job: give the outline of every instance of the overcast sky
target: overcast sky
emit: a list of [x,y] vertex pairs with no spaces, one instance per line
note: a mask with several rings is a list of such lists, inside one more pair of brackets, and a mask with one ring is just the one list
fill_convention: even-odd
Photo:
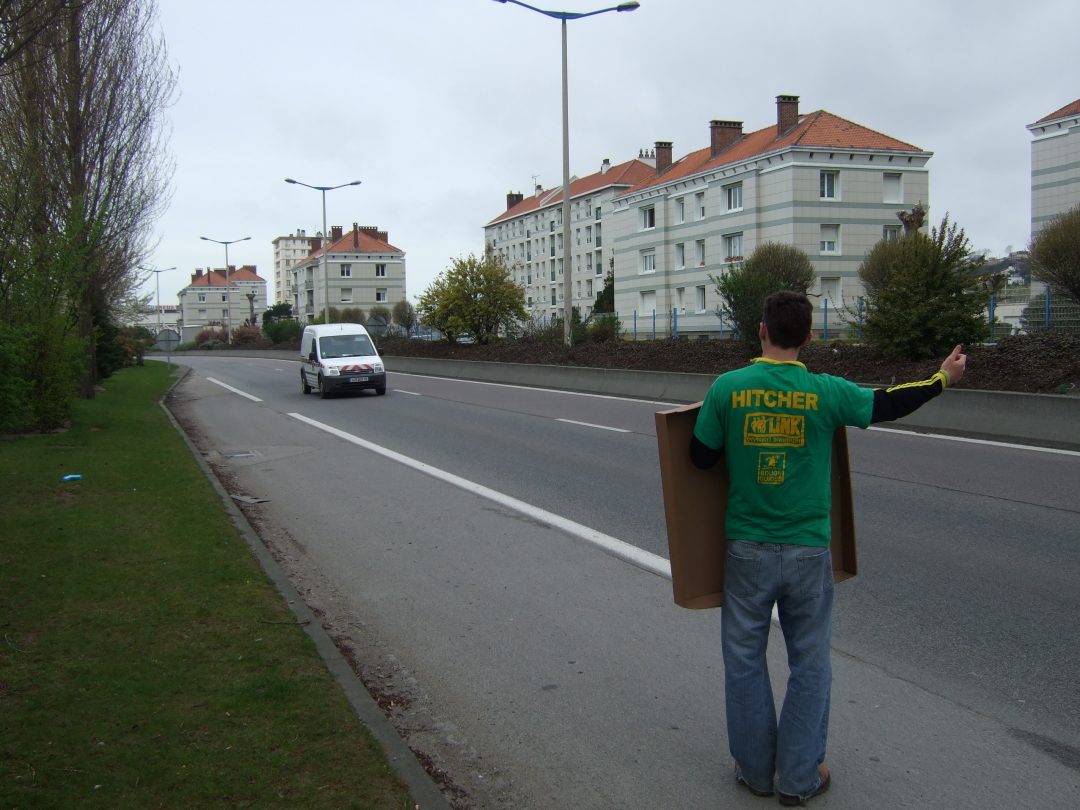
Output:
[[[224,266],[224,248],[199,239],[252,239],[230,248],[230,264],[253,264],[272,287],[272,239],[304,228],[310,236],[322,228],[320,193],[283,182],[284,177],[327,186],[361,179],[363,185],[327,193],[327,225],[376,225],[406,254],[408,296],[413,301],[453,258],[483,251],[483,225],[503,212],[508,190],[531,194],[535,180],[548,189],[561,183],[560,23],[519,6],[484,0],[159,0],[160,23],[179,82],[178,100],[168,113],[175,170],[170,206],[159,222],[150,267],[178,269],[161,274],[161,303],[174,303],[196,267]],[[967,231],[974,247],[1000,253],[1027,245],[1030,223],[1030,135],[1025,126],[1080,97],[1080,4],[1073,0],[823,0],[813,5],[785,0],[642,0],[638,11],[579,19],[568,24],[571,174],[582,177],[598,170],[604,157],[618,164],[659,140],[673,141],[675,158],[708,145],[710,119],[742,120],[747,132],[775,123],[775,95],[798,94],[803,113],[823,109],[930,151],[930,222],[937,223],[946,212]],[[538,0],[531,5],[566,11],[590,11],[617,4],[618,0]]]

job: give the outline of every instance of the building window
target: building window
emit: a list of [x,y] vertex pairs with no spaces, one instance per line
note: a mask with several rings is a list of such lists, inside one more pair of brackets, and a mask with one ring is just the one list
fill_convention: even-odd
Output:
[[724,242],[725,262],[735,262],[742,261],[743,256],[742,247],[742,241],[743,233],[739,233],[731,234],[724,236]]
[[705,239],[700,239],[695,241],[696,257],[696,262],[698,266],[705,266],[706,261],[705,258]]
[[351,264],[345,263],[339,264],[340,270],[340,277],[345,278],[351,277]]
[[902,175],[899,173],[883,173],[883,202],[888,203],[902,203]]
[[[386,264],[382,263],[375,264],[375,276],[378,278],[385,278],[387,274],[386,269]],[[515,247],[515,255],[516,253],[516,245]]]
[[387,288],[376,288],[375,299],[377,303],[385,303],[388,301],[387,292]]
[[352,303],[352,288],[342,288],[340,292],[341,297],[340,299],[342,303]]
[[824,307],[827,300],[829,307],[835,309],[837,303],[840,299],[840,277],[822,277],[820,280],[821,300],[821,306]]
[[681,288],[676,288],[676,308],[681,312],[685,312],[684,300],[685,294],[685,288],[679,287]]
[[204,293],[198,293],[197,300],[198,303],[205,303],[206,301],[206,294]]
[[197,315],[198,319],[203,320],[207,319],[207,311],[204,307],[197,310]]
[[819,195],[820,199],[838,199],[838,171],[821,171],[819,177]]
[[820,253],[825,254],[832,254],[839,253],[839,236],[840,226],[837,224],[820,225],[820,241],[819,245]]
[[685,198],[679,198],[675,200],[675,221],[677,225],[685,222]]
[[696,308],[696,312],[700,314],[706,312],[706,287],[703,285],[695,287]]
[[655,290],[641,291],[641,312],[646,315],[649,315],[655,312],[656,302],[656,295]]
[[642,274],[655,272],[656,266],[656,258],[654,248],[641,252],[641,272]]
[[675,246],[675,262],[676,268],[680,269],[685,268],[685,243],[677,243]]
[[642,219],[642,229],[651,229],[655,227],[655,206],[649,206],[641,209]]
[[551,293],[551,305],[555,305],[556,303],[556,292],[554,288],[552,288]]
[[705,192],[699,192],[695,195],[695,199],[697,215],[698,220],[703,220],[705,217]]
[[724,187],[726,207],[726,211],[735,211],[742,210],[743,205],[742,196],[742,182],[729,185]]
[[591,298],[594,296],[593,290],[593,282],[591,278],[586,281],[586,297]]
[[890,241],[900,238],[900,225],[884,225],[882,231],[882,240]]

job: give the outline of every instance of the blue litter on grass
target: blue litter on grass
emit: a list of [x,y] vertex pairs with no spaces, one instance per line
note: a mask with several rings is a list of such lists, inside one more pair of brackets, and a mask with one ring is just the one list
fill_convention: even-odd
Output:
[[61,480],[64,481],[76,481],[81,480],[82,477],[81,474],[71,474],[67,475],[64,475]]

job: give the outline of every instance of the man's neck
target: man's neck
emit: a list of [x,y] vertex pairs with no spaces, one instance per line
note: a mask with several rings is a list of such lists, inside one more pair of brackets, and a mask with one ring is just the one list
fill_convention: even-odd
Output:
[[766,341],[762,341],[762,357],[769,360],[777,362],[789,362],[798,361],[801,347],[787,349],[776,346]]

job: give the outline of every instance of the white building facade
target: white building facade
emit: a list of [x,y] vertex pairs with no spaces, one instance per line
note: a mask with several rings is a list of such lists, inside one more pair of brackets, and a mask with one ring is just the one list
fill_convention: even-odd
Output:
[[814,329],[820,334],[838,334],[842,325],[837,309],[857,310],[863,292],[857,269],[868,251],[882,238],[896,238],[903,230],[897,214],[920,204],[929,207],[928,161],[932,153],[823,111],[800,115],[798,96],[777,96],[777,124],[744,135],[741,121],[711,121],[710,146],[672,162],[672,144],[656,142],[656,165],[651,177],[615,197],[608,237],[614,239],[615,309],[628,336],[642,338],[680,334],[722,336],[732,328],[716,315],[720,302],[714,280],[748,257],[760,243],[771,241],[792,245],[807,253],[815,268],[815,282],[809,291],[815,302]]
[[334,309],[359,308],[368,316],[371,307],[377,305],[392,309],[397,302],[407,299],[405,253],[388,242],[388,233],[371,226],[360,226],[354,223],[351,231],[343,232],[341,226],[331,226],[331,243],[324,250],[321,238],[312,236],[310,253],[290,269],[294,316],[305,323],[322,317],[326,303]]
[[[564,267],[563,195],[561,187],[547,190],[538,187],[529,199],[518,193],[507,194],[507,210],[484,226],[485,249],[502,258],[513,278],[524,290],[526,309],[534,320],[550,322],[551,318],[563,316],[567,279]],[[569,281],[573,303],[584,319],[591,313],[596,297],[603,290],[605,274],[612,268],[613,252],[605,230],[612,210],[612,199],[654,172],[648,159],[641,157],[615,166],[606,159],[597,173],[570,182],[571,248],[571,269]]]
[[1031,230],[1032,236],[1052,218],[1080,204],[1080,98],[1026,127],[1032,135],[1031,158]]
[[303,229],[297,229],[295,234],[277,237],[272,241],[273,249],[273,275],[274,299],[275,303],[293,303],[295,296],[292,288],[293,274],[289,272],[294,265],[305,258],[310,252],[311,240]]
[[248,265],[238,268],[229,267],[228,281],[224,269],[197,268],[189,285],[179,291],[179,325],[182,342],[193,341],[200,331],[208,327],[239,327],[254,317],[255,323],[261,325],[263,314],[267,307],[267,281],[257,274],[255,265]]

